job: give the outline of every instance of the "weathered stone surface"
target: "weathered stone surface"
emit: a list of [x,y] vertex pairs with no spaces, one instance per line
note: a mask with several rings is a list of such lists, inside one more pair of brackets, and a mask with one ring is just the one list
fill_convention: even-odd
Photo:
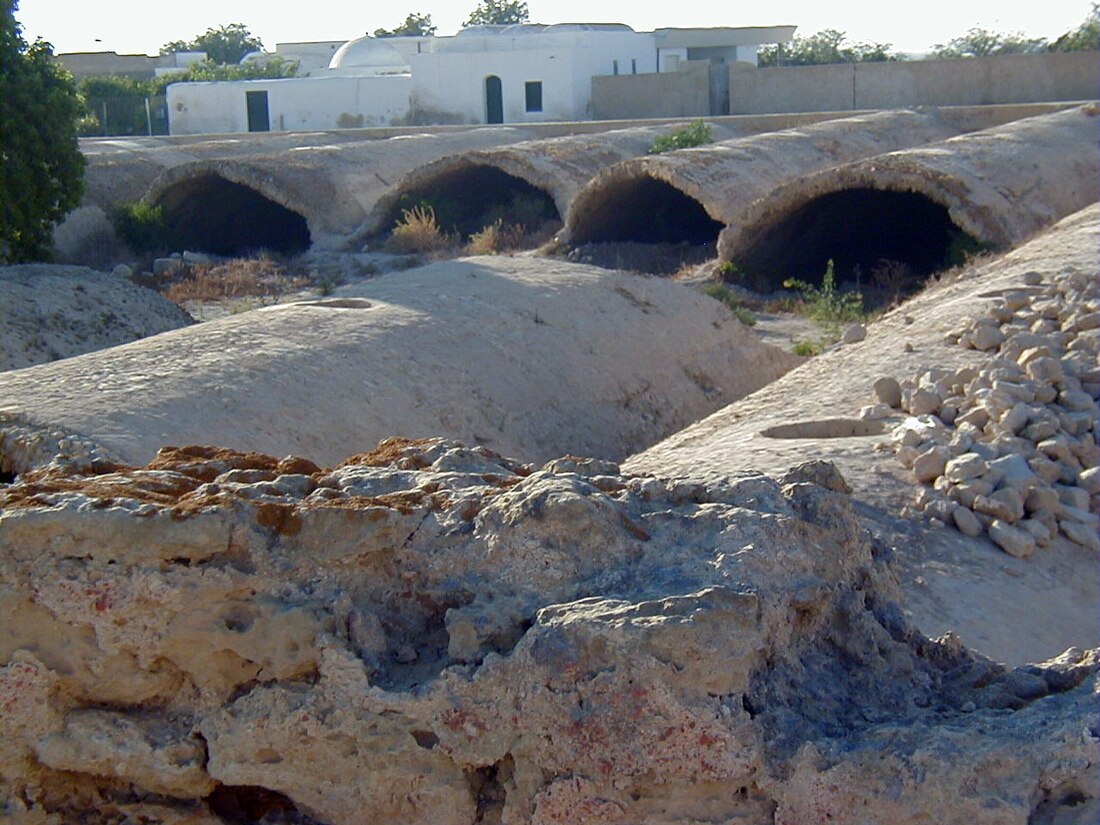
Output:
[[0,371],[19,369],[130,342],[194,323],[188,314],[159,294],[133,283],[117,273],[109,274],[82,267],[40,264],[0,267]]
[[[91,355],[80,365],[69,360],[0,376],[0,433],[11,417],[94,439],[116,458],[135,463],[147,463],[163,443],[216,443],[279,455],[296,452],[331,464],[386,437],[454,437],[541,463],[569,452],[615,460],[644,447],[767,383],[803,361],[798,356],[760,342],[724,305],[680,284],[559,262],[497,256],[450,261],[393,274],[345,288],[337,296],[274,306],[213,321]],[[5,436],[4,454],[12,452],[22,433]]]
[[901,387],[896,379],[888,376],[885,376],[876,380],[873,385],[873,390],[880,403],[886,404],[893,408],[899,408],[901,403],[902,395]]
[[988,528],[990,538],[1002,549],[1007,553],[1017,558],[1027,558],[1034,552],[1036,545],[1035,539],[1027,532],[1017,528],[996,517]]
[[[1020,673],[973,656],[954,639],[927,640],[901,619],[895,586],[856,517],[842,478],[828,464],[808,463],[777,481],[756,473],[708,483],[617,475],[607,463],[568,458],[542,470],[452,442],[391,440],[334,468],[305,473],[305,462],[211,448],[168,449],[143,470],[68,461],[25,474],[0,492],[0,807],[34,821],[211,823],[260,820],[342,824],[379,820],[452,824],[735,821],[755,825],[810,822],[823,811],[839,822],[1021,822],[1083,809],[1096,798],[1097,740],[1086,731],[1097,659],[1079,652]],[[172,525],[202,526],[185,542]]]

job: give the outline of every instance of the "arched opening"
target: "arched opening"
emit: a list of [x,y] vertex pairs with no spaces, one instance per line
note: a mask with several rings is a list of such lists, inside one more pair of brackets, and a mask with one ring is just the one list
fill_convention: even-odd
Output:
[[402,217],[402,211],[416,206],[431,207],[440,228],[447,233],[459,235],[464,239],[499,220],[506,226],[522,226],[525,232],[540,234],[551,223],[556,230],[561,218],[553,200],[547,192],[518,177],[508,174],[493,166],[467,165],[442,172],[427,182],[407,189],[401,194],[383,225],[386,230],[391,230]]
[[819,286],[831,259],[838,284],[857,285],[862,291],[903,293],[919,286],[927,275],[965,262],[967,256],[985,247],[953,223],[947,208],[919,192],[855,188],[827,193],[780,215],[750,234],[748,242],[731,256],[737,269],[756,290],[767,291],[780,287],[785,279],[794,278]]
[[711,218],[701,203],[668,183],[648,176],[612,183],[591,196],[583,206],[583,215],[571,229],[572,259],[601,266],[629,269],[657,274],[670,274],[686,264],[695,264],[714,256],[716,243],[723,224]]
[[498,76],[490,75],[485,78],[485,90],[486,124],[500,124],[504,123],[502,84],[501,80]]
[[230,181],[216,174],[208,173],[181,181],[162,193],[157,204],[162,207],[176,243],[182,248],[225,256],[244,256],[262,249],[285,254],[296,254],[308,250],[311,240],[308,225],[303,216],[271,200],[250,187]]
[[713,244],[724,225],[708,216],[702,204],[666,182],[646,176],[607,186],[605,191],[593,196],[586,206],[584,219],[572,231],[573,242],[577,244],[618,242],[663,243],[698,245]]

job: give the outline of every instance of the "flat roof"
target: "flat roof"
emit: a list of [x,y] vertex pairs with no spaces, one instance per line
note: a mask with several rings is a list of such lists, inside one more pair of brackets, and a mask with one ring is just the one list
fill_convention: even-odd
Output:
[[774,43],[783,43],[792,41],[797,25],[780,25],[761,27],[663,28],[653,31],[659,48],[695,48],[722,47]]

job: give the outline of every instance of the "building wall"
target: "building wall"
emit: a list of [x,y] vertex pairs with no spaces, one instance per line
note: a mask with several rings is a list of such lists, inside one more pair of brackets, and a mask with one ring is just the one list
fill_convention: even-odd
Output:
[[271,131],[315,130],[390,125],[407,119],[412,81],[408,75],[374,77],[315,77],[294,79],[172,84],[168,88],[168,103],[172,135],[239,133],[248,131],[246,93],[250,91],[267,91]]
[[1100,66],[1096,52],[994,56],[982,58],[754,69],[737,63],[730,67],[730,114],[747,114],[874,109],[914,105],[977,105],[1096,99]]
[[630,119],[652,117],[703,117],[710,114],[710,99],[709,62],[690,62],[682,64],[679,71],[631,76],[597,76],[591,78],[593,119],[600,120]]
[[[613,75],[617,66],[620,74],[655,71],[657,53],[651,36],[628,32],[576,32],[571,38],[564,35],[523,35],[505,40],[501,35],[453,37],[437,39],[434,51],[411,55],[414,98],[414,117],[433,115],[445,122],[486,123],[485,79],[492,74],[501,78],[505,123],[551,122],[592,118],[591,83],[592,75]],[[526,111],[525,84],[532,81],[542,81],[542,112]]]

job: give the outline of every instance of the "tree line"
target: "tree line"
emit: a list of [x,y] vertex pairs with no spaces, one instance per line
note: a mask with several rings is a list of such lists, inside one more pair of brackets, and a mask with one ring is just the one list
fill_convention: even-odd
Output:
[[[1029,38],[1021,33],[1001,33],[982,28],[971,28],[966,33],[943,44],[934,44],[927,56],[931,60],[1045,52],[1064,52],[1100,49],[1100,4],[1093,3],[1085,21],[1052,41],[1041,38]],[[790,43],[766,45],[759,50],[758,65],[762,67],[822,65],[826,64],[897,61],[908,59],[887,43],[849,42],[846,33],[831,28],[805,37],[795,37]]]

